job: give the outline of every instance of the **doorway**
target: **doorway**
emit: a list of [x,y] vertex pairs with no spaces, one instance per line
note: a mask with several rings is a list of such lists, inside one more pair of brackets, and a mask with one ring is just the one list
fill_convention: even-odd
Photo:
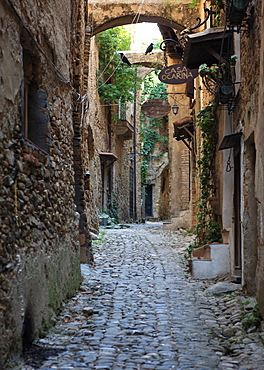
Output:
[[145,213],[146,217],[153,217],[153,185],[148,185],[146,186],[145,195]]

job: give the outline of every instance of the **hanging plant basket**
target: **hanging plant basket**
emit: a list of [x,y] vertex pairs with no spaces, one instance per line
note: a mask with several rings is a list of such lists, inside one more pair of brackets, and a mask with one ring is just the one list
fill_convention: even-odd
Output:
[[235,66],[237,57],[233,55],[228,63],[223,63],[219,66],[213,66],[209,67],[205,64],[202,64],[199,68],[199,73],[202,78],[203,83],[207,90],[212,94],[216,96],[218,101],[222,104],[229,104],[234,98],[235,94],[235,90],[233,81],[232,76],[232,68]]

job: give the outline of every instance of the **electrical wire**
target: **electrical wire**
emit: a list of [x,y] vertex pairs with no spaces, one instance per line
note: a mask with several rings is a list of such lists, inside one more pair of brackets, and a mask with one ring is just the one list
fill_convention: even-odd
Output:
[[27,32],[31,38],[35,45],[39,51],[45,58],[49,65],[51,66],[59,80],[70,87],[73,92],[77,94],[76,102],[82,102],[83,97],[79,94],[69,81],[65,78],[63,74],[50,59],[42,48],[41,46],[35,38],[31,31],[25,23],[21,17],[11,1],[12,0],[5,0],[16,16],[20,23]]
[[[140,11],[142,7],[144,4],[145,0],[142,0],[136,13],[134,17],[133,18],[132,23],[131,21],[130,25],[134,24],[137,24],[139,20],[140,15]],[[99,80],[108,67],[111,63],[114,58],[114,53],[113,55],[110,59],[108,63],[97,79],[97,81]],[[113,73],[101,86],[97,88],[97,91],[100,87],[104,86],[113,75],[117,69],[118,67],[122,62],[121,59]]]
[[[144,4],[145,0],[142,0],[141,3],[138,8],[136,13],[133,18],[132,23],[131,21],[130,25],[136,24],[139,22],[140,14],[141,9]],[[115,73],[119,66],[122,62],[121,58],[120,60],[116,67],[112,73],[97,89],[98,90],[106,84],[111,78]],[[97,82],[101,78],[103,74],[111,63],[114,58],[114,55],[116,54],[113,54],[109,61],[99,76],[98,75]]]

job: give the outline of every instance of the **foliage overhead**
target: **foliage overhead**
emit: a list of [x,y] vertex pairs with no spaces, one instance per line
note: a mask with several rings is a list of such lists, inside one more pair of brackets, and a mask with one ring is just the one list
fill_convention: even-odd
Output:
[[[160,131],[167,120],[167,117],[159,118],[149,118],[141,113],[140,122],[140,134],[141,152],[142,156],[141,161],[141,180],[142,186],[146,186],[149,164],[150,160],[154,151],[156,144],[159,143],[160,145],[160,152],[156,157],[162,156],[167,150],[168,136],[160,136]],[[157,98],[161,98],[167,100],[166,89],[166,84],[159,82],[157,75],[159,71],[154,71],[147,75],[142,85],[142,100]]]
[[150,99],[153,98],[162,98],[166,100],[168,100],[166,92],[166,84],[159,81],[158,76],[159,71],[155,70],[147,75],[144,80],[142,84],[142,99],[145,100],[148,98]]
[[[163,40],[161,36],[160,38],[152,38],[153,48],[154,50],[157,49],[159,50],[160,49],[160,45]],[[142,43],[142,48],[148,48],[146,47],[150,44],[144,41]]]
[[130,36],[123,26],[110,29],[100,33],[97,37],[97,41],[99,45],[99,59],[98,82],[98,90],[101,97],[106,103],[111,104],[118,103],[121,99],[123,103],[130,101],[133,101],[134,96],[133,94],[135,85],[141,81],[136,75],[136,69],[122,62],[121,57],[118,51],[123,50],[130,50]]
[[197,4],[198,6],[199,0],[192,0],[191,4],[189,4],[190,9],[191,8],[194,8]]

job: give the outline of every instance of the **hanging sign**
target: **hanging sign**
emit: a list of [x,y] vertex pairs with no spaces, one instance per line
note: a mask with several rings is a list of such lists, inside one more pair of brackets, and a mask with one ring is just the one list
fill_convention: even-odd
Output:
[[165,100],[163,99],[150,99],[143,103],[143,104],[141,108],[142,113],[148,117],[153,118],[160,118],[166,116],[170,112],[171,108],[170,104]]
[[190,69],[181,64],[176,64],[165,68],[159,73],[158,77],[160,81],[165,83],[168,84],[181,84],[186,83],[192,80],[198,76],[198,69]]

